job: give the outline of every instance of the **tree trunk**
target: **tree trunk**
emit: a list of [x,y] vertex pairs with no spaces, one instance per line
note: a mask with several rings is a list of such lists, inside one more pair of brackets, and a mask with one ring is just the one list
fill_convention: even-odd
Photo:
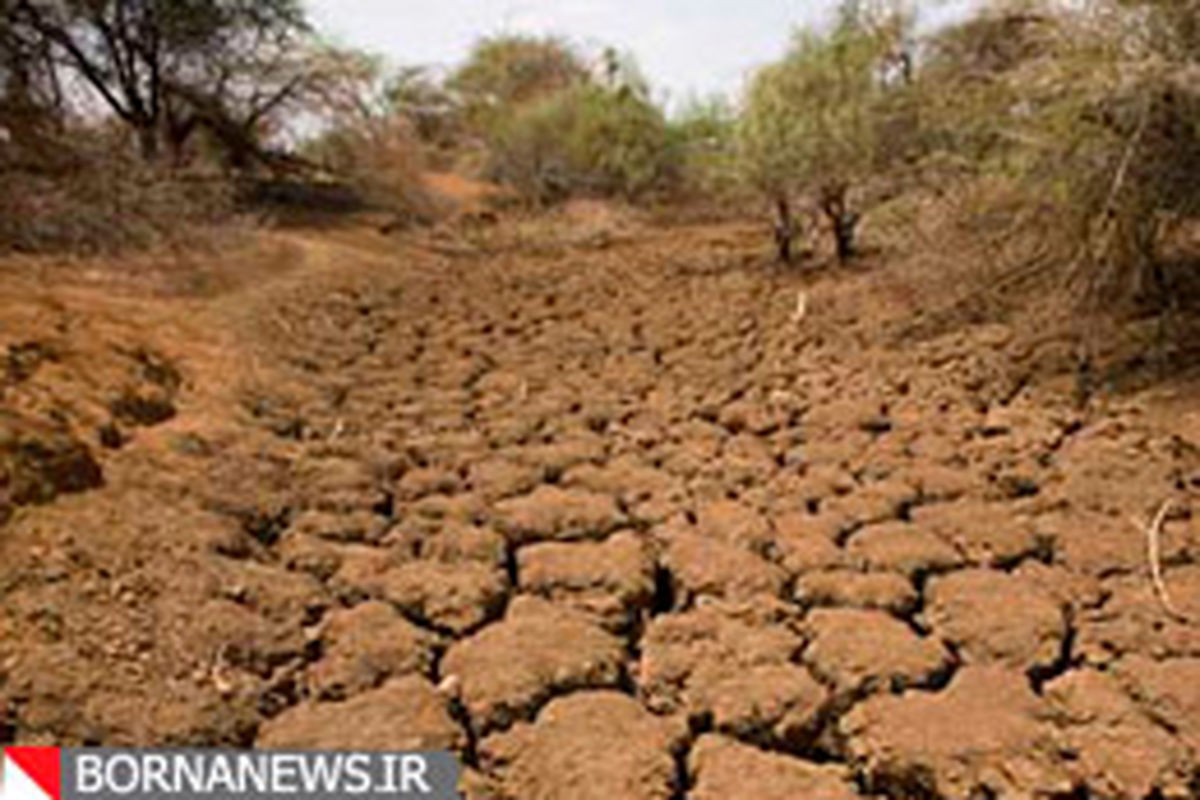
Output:
[[137,129],[137,137],[140,154],[145,162],[152,164],[158,161],[160,149],[160,141],[158,127],[154,121],[140,124]]
[[856,238],[857,228],[861,218],[859,214],[850,210],[847,203],[848,188],[843,185],[826,188],[822,193],[822,210],[829,221],[835,238],[836,252],[839,263],[845,263],[856,255]]
[[793,244],[796,232],[795,222],[793,216],[790,201],[785,197],[779,197],[776,201],[777,218],[774,229],[774,236],[777,249],[778,258],[781,263],[790,265],[793,261]]

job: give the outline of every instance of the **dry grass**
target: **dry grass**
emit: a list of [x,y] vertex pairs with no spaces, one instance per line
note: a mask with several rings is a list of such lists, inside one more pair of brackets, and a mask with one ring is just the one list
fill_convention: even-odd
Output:
[[234,217],[234,187],[217,173],[170,171],[143,163],[118,140],[96,133],[90,138],[82,133],[64,141],[54,159],[34,159],[8,165],[0,182],[0,252],[68,252],[85,256],[178,243],[190,246],[202,239],[210,226],[228,224]]

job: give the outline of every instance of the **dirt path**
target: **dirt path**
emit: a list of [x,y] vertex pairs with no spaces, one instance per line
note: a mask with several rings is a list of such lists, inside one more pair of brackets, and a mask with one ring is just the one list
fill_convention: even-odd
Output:
[[[733,226],[525,239],[486,253],[346,233],[289,237],[290,269],[216,301],[186,305],[188,325],[153,348],[183,375],[172,419],[132,430],[129,444],[100,456],[105,486],[20,510],[0,532],[0,705],[3,742],[452,748],[464,758],[470,798],[769,798],[1188,797],[1200,792],[1200,537],[1191,513],[1200,476],[1195,422],[1129,400],[1082,411],[1023,371],[1014,332],[997,326],[899,346],[885,339],[869,274],[813,286],[805,319],[795,318],[801,278],[770,274],[753,263],[757,239]],[[1145,525],[1166,498],[1174,502],[1161,531],[1165,579],[1182,619],[1166,613],[1147,575]],[[40,379],[35,371],[7,396],[24,397]]]

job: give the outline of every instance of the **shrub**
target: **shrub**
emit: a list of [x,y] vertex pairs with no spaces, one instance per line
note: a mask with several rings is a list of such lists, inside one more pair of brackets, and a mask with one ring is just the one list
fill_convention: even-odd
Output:
[[1092,309],[1114,309],[1125,302],[1167,304],[1178,300],[1165,265],[1163,246],[1174,228],[1200,210],[1200,96],[1194,78],[1198,49],[1195,27],[1183,24],[1185,7],[1198,11],[1188,0],[1128,2],[1113,0],[1076,8],[1031,5],[983,13],[942,37],[945,68],[927,73],[926,80],[954,101],[928,112],[927,118],[940,118],[941,144],[985,175],[1016,186],[1005,206],[983,210],[1008,219],[1009,235],[1033,236],[1043,244],[1038,261],[1013,267],[1027,281],[1051,276]]
[[679,157],[680,190],[689,199],[704,198],[719,202],[739,192],[741,185],[735,136],[737,120],[736,110],[720,96],[704,99],[691,99],[670,119],[670,134]]
[[1171,301],[1159,247],[1171,225],[1200,211],[1200,91],[1185,64],[1161,59],[1152,39],[1111,18],[1102,20],[1068,19],[1054,58],[1039,62],[1027,77],[1029,114],[1027,142],[1020,166],[1027,187],[1063,222],[1057,229],[1069,258],[1068,281],[1087,302],[1101,306],[1129,300]]
[[489,172],[497,179],[510,184],[525,196],[538,203],[552,202],[574,195],[615,196],[631,200],[668,185],[678,173],[678,150],[672,143],[668,126],[662,113],[644,94],[626,87],[614,88],[582,83],[520,109],[510,119],[498,125],[491,138]]
[[448,79],[446,87],[458,97],[466,124],[477,135],[486,136],[498,126],[503,124],[526,105],[559,93],[588,80],[589,73],[582,57],[570,44],[559,38],[516,35],[503,35],[483,39],[477,42],[467,60]]
[[361,52],[332,50],[327,53],[326,79],[319,104],[313,107],[317,119],[325,126],[321,134],[305,144],[304,154],[348,188],[362,206],[394,213],[405,219],[426,217],[432,213],[431,202],[423,183],[424,147],[414,119],[399,106],[404,81],[419,73],[403,72],[397,80],[386,79],[380,59]]
[[406,218],[423,218],[432,214],[432,202],[425,188],[422,175],[423,165],[421,144],[407,120],[400,117],[386,117],[337,128],[327,133],[309,148],[309,154],[331,173],[347,184],[367,207],[398,214]]
[[205,226],[229,221],[235,211],[232,185],[221,176],[172,172],[145,163],[133,150],[93,131],[76,131],[60,142],[53,164],[22,164],[9,166],[0,182],[0,251],[100,253],[179,242],[197,234]]
[[851,208],[851,189],[880,168],[881,123],[885,119],[883,101],[890,94],[885,60],[893,51],[893,29],[874,25],[849,13],[827,35],[804,29],[796,34],[785,58],[758,71],[749,88],[737,132],[739,156],[747,181],[774,202],[778,216],[776,232],[781,260],[790,261],[794,229],[792,205],[795,195],[809,191],[831,224],[841,260],[852,255],[859,214]]

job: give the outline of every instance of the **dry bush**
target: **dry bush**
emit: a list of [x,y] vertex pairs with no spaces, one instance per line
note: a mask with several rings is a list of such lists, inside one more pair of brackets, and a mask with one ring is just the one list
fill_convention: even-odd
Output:
[[8,165],[0,182],[0,251],[98,253],[187,242],[208,226],[226,223],[234,216],[234,197],[231,184],[219,175],[171,172],[151,166],[109,137],[91,131],[75,133],[57,147],[55,157],[50,163],[32,163],[23,159]]
[[403,219],[417,221],[431,218],[437,210],[423,180],[424,163],[421,144],[408,121],[398,115],[357,120],[329,132],[311,147],[311,155],[352,189],[366,207],[391,213]]
[[944,99],[925,108],[940,155],[968,167],[964,172],[997,188],[984,203],[962,207],[963,216],[982,218],[1009,237],[1038,242],[1036,256],[1014,266],[1001,284],[1046,292],[1057,284],[1088,311],[1120,312],[1121,308],[1174,306],[1184,302],[1163,250],[1172,233],[1200,210],[1200,91],[1197,87],[1197,50],[1186,43],[1186,27],[1164,24],[1164,13],[1189,3],[1099,2],[1077,7],[1026,4],[988,12],[945,35],[926,75],[927,97]]

